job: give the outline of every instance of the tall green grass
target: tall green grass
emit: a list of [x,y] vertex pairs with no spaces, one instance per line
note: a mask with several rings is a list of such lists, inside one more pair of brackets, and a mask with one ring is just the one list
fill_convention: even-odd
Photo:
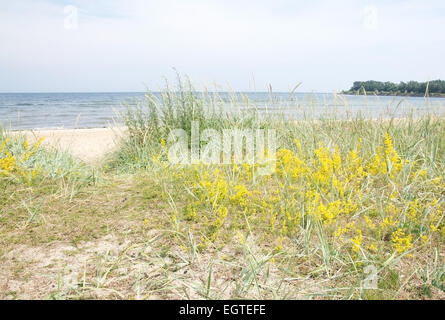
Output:
[[[377,120],[358,115],[340,119],[336,113],[326,114],[321,118],[306,115],[304,120],[293,120],[278,109],[273,113],[260,112],[255,106],[256,101],[250,101],[247,96],[231,93],[229,101],[225,100],[216,92],[211,92],[206,88],[200,92],[196,90],[189,79],[183,80],[178,76],[177,85],[173,86],[167,83],[159,96],[149,92],[145,96],[145,103],[134,107],[127,106],[122,115],[123,122],[128,132],[121,144],[121,148],[111,156],[108,166],[122,172],[132,172],[151,167],[153,157],[163,153],[162,142],[166,140],[171,130],[179,128],[185,130],[190,138],[192,121],[198,121],[200,130],[211,128],[221,132],[225,129],[275,129],[277,133],[277,148],[288,148],[295,151],[295,139],[301,143],[303,152],[312,153],[320,143],[327,145],[338,145],[341,151],[352,150],[361,139],[362,148],[369,154],[374,154],[387,131],[393,138],[395,146],[402,156],[427,163],[436,174],[443,172],[445,160],[445,124],[442,117],[428,116],[416,117],[412,114],[402,119],[389,118]],[[271,103],[277,103],[271,94]]]
[[[263,116],[256,108],[245,108],[249,103],[248,98],[234,93],[230,94],[230,101],[225,101],[218,93],[205,90],[198,93],[189,79],[183,80],[179,78],[176,87],[172,87],[167,83],[165,88],[160,93],[160,97],[150,92],[145,95],[145,105],[139,105],[135,107],[128,106],[121,115],[128,134],[123,142],[120,150],[114,154],[109,166],[117,169],[121,172],[128,172],[149,167],[153,157],[159,154],[162,148],[162,142],[166,141],[171,130],[180,128],[186,131],[190,137],[192,122],[198,122],[200,130],[211,128],[221,132],[225,129],[246,128],[258,128],[279,127],[278,122],[279,117]],[[230,110],[225,108],[230,104]]]

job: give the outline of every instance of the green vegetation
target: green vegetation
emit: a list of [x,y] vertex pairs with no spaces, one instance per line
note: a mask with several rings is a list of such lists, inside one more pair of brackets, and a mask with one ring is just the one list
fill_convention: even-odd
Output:
[[[197,93],[190,84],[180,82],[177,88],[167,88],[159,99],[147,93],[147,108],[129,108],[123,116],[128,132],[118,151],[95,169],[55,150],[45,150],[6,133],[0,134],[0,183],[3,187],[0,192],[0,298],[39,298],[62,299],[95,298],[139,299],[215,299],[230,298],[279,299],[313,298],[322,299],[443,299],[445,275],[445,212],[445,118],[435,117],[377,120],[358,118],[344,120],[330,119],[290,122],[281,117],[266,117],[253,110],[238,109],[240,101],[234,97],[232,105],[239,112],[227,114],[222,111],[223,102],[217,95]],[[190,135],[192,121],[198,121],[202,129],[264,128],[277,130],[277,159],[275,173],[254,178],[255,164],[206,165],[201,163],[186,166],[172,165],[167,160],[170,129],[182,128]],[[369,270],[377,275],[376,287],[365,286]]]
[[413,96],[438,96],[440,97],[445,96],[445,81],[441,80],[437,80],[426,82],[419,82],[413,81],[396,83],[375,81],[371,80],[372,81],[358,81],[354,82],[352,88],[343,92],[347,94],[360,94],[373,93],[379,95],[390,95]]

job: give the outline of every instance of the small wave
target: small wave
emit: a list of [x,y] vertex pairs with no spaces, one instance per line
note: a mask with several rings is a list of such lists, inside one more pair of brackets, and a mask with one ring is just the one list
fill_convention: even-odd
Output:
[[29,103],[19,103],[15,104],[15,106],[32,106],[35,104]]

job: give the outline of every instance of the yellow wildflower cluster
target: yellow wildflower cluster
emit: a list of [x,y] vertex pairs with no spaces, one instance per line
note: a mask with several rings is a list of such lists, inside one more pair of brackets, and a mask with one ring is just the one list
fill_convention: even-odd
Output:
[[391,178],[394,178],[397,173],[401,171],[406,163],[406,161],[403,161],[399,155],[394,148],[391,136],[386,132],[384,146],[379,146],[375,155],[369,166],[369,171],[375,175],[380,173],[383,174],[390,174]]
[[22,145],[22,149],[16,156],[8,147],[9,139],[4,139],[0,145],[0,178],[5,178],[11,181],[19,181],[29,183],[35,179],[38,173],[38,169],[33,166],[30,161],[32,157],[38,150],[43,139],[42,137],[30,147],[28,142],[26,139]]
[[235,194],[230,198],[233,203],[238,204],[242,207],[247,207],[247,206],[251,192],[248,191],[245,185],[241,184],[239,185],[234,186],[234,190]]
[[432,238],[424,233],[439,235],[445,228],[443,210],[440,206],[443,200],[433,200],[426,198],[406,197],[399,191],[404,183],[411,182],[412,172],[416,172],[416,178],[421,177],[427,181],[426,172],[414,167],[414,162],[405,161],[395,150],[391,137],[386,133],[384,141],[375,154],[366,154],[362,149],[360,140],[354,149],[342,152],[338,146],[327,146],[320,144],[312,153],[302,152],[300,141],[295,141],[295,150],[282,148],[277,151],[275,173],[256,180],[252,178],[253,165],[231,164],[215,168],[201,164],[180,168],[182,180],[188,194],[183,219],[196,222],[193,227],[200,233],[202,241],[200,247],[205,248],[208,243],[230,238],[241,232],[255,229],[257,233],[275,243],[278,238],[282,239],[298,237],[309,224],[323,227],[323,233],[337,248],[349,248],[355,257],[361,254],[375,254],[388,250],[401,254],[418,243],[424,244]]
[[404,231],[403,232],[400,228],[398,229],[392,233],[391,238],[394,248],[397,253],[402,253],[412,248],[412,235],[406,235]]

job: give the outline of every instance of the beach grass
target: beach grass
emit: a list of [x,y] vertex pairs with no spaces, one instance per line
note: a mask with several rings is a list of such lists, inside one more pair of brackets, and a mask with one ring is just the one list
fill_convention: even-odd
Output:
[[[189,81],[179,81],[176,87],[167,86],[159,98],[147,92],[146,105],[127,109],[122,116],[127,132],[117,151],[95,168],[57,150],[28,145],[23,138],[13,138],[6,131],[0,134],[1,151],[0,234],[0,298],[42,298],[65,299],[92,298],[138,299],[445,299],[444,220],[445,192],[445,119],[441,117],[409,117],[401,119],[367,119],[363,117],[339,119],[335,116],[294,121],[279,114],[264,114],[245,98],[233,94],[229,102],[214,93],[196,92]],[[190,137],[194,121],[201,129],[212,128],[219,132],[230,129],[254,129],[275,130],[277,143],[275,170],[271,175],[255,176],[256,165],[247,163],[173,165],[168,161],[169,133],[174,129],[183,129]],[[225,110],[228,103],[233,111]]]

